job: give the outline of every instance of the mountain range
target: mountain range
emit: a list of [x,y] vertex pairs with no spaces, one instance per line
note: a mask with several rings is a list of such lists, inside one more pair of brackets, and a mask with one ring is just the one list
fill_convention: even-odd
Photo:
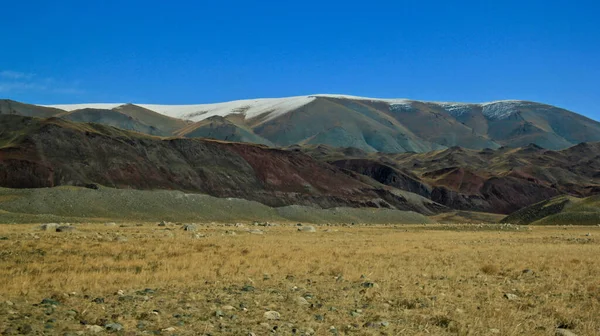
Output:
[[57,117],[73,121],[99,123],[147,134],[168,137],[209,138],[221,140],[262,144],[274,147],[323,144],[335,147],[352,147],[368,152],[402,153],[407,152],[425,152],[458,146],[470,149],[477,149],[526,146],[531,143],[547,149],[559,150],[584,142],[600,141],[600,123],[573,112],[546,104],[523,101],[502,101],[479,104],[427,102],[403,99],[381,99],[336,95],[313,95],[284,98],[246,100],[204,105],[90,104],[43,106],[29,105],[5,100],[0,102],[0,113],[39,117]]
[[600,123],[564,109],[539,103],[520,101],[503,101],[480,104],[426,102],[402,99],[379,99],[334,95],[315,95],[287,98],[249,100],[207,105],[92,104],[41,106],[0,99],[0,188],[35,188],[65,186],[127,188],[149,190],[172,190],[252,200],[274,207],[301,205],[324,208],[345,207],[383,208],[412,211],[427,215],[456,210],[508,214],[555,197],[585,198],[600,193]]

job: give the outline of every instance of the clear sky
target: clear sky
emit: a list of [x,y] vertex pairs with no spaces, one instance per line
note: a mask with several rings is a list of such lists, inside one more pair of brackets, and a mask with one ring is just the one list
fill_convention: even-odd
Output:
[[600,6],[594,1],[511,0],[495,1],[376,1],[282,1],[131,1],[31,0],[2,2],[0,19],[0,97],[38,104],[112,102],[172,104],[206,103],[249,98],[276,97],[322,93],[338,93],[374,97],[474,102],[508,99],[532,100],[558,105],[600,120]]

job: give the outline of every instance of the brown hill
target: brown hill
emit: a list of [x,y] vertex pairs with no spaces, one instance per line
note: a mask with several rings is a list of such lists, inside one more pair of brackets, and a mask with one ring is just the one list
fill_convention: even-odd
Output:
[[579,197],[586,197],[600,192],[600,143],[584,143],[559,151],[547,150],[535,145],[519,148],[501,148],[497,150],[471,150],[457,147],[426,153],[408,153],[398,154],[368,153],[324,146],[311,146],[290,149],[303,151],[317,159],[370,177],[384,184],[411,191],[454,209],[481,211],[507,214],[529,205],[563,194]]
[[119,188],[152,189],[167,189],[201,193],[222,197],[234,197],[257,201],[272,206],[281,206],[294,204],[320,206],[326,208],[339,206],[392,208],[404,210],[412,210],[428,214],[435,213],[445,208],[420,196],[382,185],[370,179],[358,179],[333,166],[316,160],[302,153],[268,148],[263,146],[198,139],[163,139],[96,124],[75,123],[57,118],[40,119],[0,115],[0,186],[14,188],[34,188],[73,185],[83,186],[93,183]]

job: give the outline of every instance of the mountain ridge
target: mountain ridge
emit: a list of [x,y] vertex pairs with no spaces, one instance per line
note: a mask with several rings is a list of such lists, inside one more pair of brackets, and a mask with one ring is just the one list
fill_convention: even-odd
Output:
[[319,94],[282,98],[251,99],[211,104],[190,105],[114,104],[87,104],[40,106],[17,103],[0,105],[0,114],[15,114],[38,117],[55,116],[87,122],[92,121],[130,130],[168,137],[201,137],[264,144],[274,147],[321,144],[337,147],[354,147],[367,152],[401,153],[406,152],[425,152],[457,146],[476,150],[526,146],[530,143],[552,150],[564,149],[582,142],[600,141],[600,122],[555,106],[523,100],[506,100],[483,103],[433,102],[405,99],[383,99],[342,95]]

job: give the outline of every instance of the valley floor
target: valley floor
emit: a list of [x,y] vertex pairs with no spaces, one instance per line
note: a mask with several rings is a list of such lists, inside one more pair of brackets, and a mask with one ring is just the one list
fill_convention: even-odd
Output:
[[9,335],[23,333],[35,335],[73,335],[114,333],[125,335],[268,335],[554,335],[559,327],[580,335],[600,335],[600,267],[597,258],[600,253],[599,227],[518,227],[505,225],[317,226],[315,232],[299,232],[294,224],[264,227],[211,224],[198,225],[195,231],[184,231],[181,225],[158,226],[150,223],[121,225],[79,224],[73,232],[42,232],[38,225],[0,225],[0,332]]

